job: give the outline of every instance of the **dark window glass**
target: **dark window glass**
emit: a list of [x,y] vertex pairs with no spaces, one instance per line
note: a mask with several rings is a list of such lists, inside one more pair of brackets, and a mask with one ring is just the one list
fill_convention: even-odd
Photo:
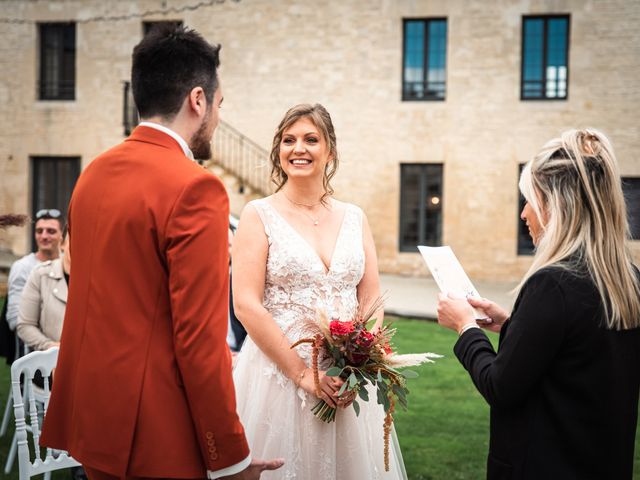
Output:
[[[65,219],[67,218],[67,211],[72,192],[80,172],[80,157],[31,157],[32,175],[32,218],[35,218],[35,213],[41,209],[57,209],[61,211]],[[32,248],[35,249],[35,243],[32,239]]]
[[568,88],[568,57],[569,35],[569,16],[529,16],[523,17],[522,38],[522,76],[521,99],[566,99]]
[[44,23],[39,25],[40,33],[40,63],[39,100],[75,100],[75,68],[76,46],[76,23]]
[[442,239],[442,207],[443,199],[442,192],[443,170],[442,164],[401,164],[400,242],[400,251],[417,252],[417,245],[440,246]]
[[622,179],[622,187],[625,198],[630,229],[632,240],[640,240],[640,177],[627,177]]
[[[524,197],[520,192],[519,187],[518,187],[518,210],[517,214],[518,228],[518,238],[517,251],[518,255],[533,255],[535,248],[526,223],[520,218],[521,213],[525,205],[526,201]],[[519,170],[518,181],[519,179],[525,164],[519,164]]]
[[446,91],[446,65],[447,19],[422,19],[420,20],[404,20],[403,83],[403,91],[402,96],[403,100],[444,100]]

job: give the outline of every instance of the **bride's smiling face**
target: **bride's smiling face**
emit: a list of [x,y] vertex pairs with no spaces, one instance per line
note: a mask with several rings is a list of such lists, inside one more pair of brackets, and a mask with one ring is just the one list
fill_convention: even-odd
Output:
[[322,178],[326,166],[331,159],[330,151],[326,141],[321,132],[309,118],[302,117],[284,131],[279,147],[280,164],[289,179],[315,177]]

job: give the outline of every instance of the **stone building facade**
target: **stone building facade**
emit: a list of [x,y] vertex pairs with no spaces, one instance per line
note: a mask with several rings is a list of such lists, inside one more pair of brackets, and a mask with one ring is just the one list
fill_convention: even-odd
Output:
[[[0,211],[32,213],[39,189],[34,172],[38,158],[71,157],[84,168],[98,153],[123,140],[123,84],[129,77],[131,50],[143,35],[143,22],[177,20],[200,31],[208,40],[222,44],[223,119],[255,143],[268,150],[275,127],[288,107],[301,102],[322,103],[331,112],[336,129],[341,163],[334,184],[337,198],[359,204],[368,216],[376,242],[381,271],[425,276],[426,270],[411,242],[412,228],[427,229],[422,238],[451,246],[473,278],[515,280],[527,269],[532,257],[518,253],[518,166],[532,157],[543,143],[571,127],[594,126],[609,135],[616,149],[623,176],[630,181],[630,198],[640,204],[640,120],[640,32],[640,6],[636,0],[428,0],[239,0],[213,1],[192,11],[186,7],[202,3],[194,0],[50,0],[2,0],[0,26],[5,46],[0,52]],[[549,18],[567,19],[565,71],[553,73],[545,63],[545,81],[567,79],[551,99],[522,99],[524,37],[525,21],[540,16],[543,42],[552,42]],[[72,100],[42,100],[42,23],[75,22],[75,82]],[[30,246],[29,231],[14,229],[0,233],[0,247],[22,255]],[[433,73],[435,93],[425,88],[417,99],[403,90],[403,84],[428,72]],[[411,173],[420,172],[433,190],[421,191]],[[244,198],[233,193],[232,209],[239,214]],[[636,258],[640,261],[640,241],[632,244]],[[444,20],[444,35],[433,27]],[[416,214],[431,215],[425,224]],[[427,207],[406,204],[416,199]],[[408,165],[435,165],[414,169]],[[637,216],[640,206],[630,205]]]

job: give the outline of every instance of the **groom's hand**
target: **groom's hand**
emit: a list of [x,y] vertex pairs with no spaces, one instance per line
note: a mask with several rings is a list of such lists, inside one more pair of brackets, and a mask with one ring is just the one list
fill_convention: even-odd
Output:
[[277,470],[285,464],[284,459],[261,460],[257,459],[253,459],[250,465],[244,470],[236,474],[223,477],[220,477],[221,480],[227,479],[232,480],[258,480],[260,477],[262,472],[266,470]]

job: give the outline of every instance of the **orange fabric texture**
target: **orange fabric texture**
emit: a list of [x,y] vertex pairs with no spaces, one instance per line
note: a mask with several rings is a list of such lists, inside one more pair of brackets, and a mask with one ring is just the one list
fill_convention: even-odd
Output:
[[250,455],[244,433],[236,412],[230,353],[226,343],[228,315],[228,197],[221,181],[185,156],[175,139],[150,127],[137,127],[126,141],[96,158],[83,172],[76,185],[69,208],[69,230],[73,260],[68,300],[55,381],[41,444],[67,450],[81,463],[115,476],[204,478],[207,470],[219,470],[238,463]]

